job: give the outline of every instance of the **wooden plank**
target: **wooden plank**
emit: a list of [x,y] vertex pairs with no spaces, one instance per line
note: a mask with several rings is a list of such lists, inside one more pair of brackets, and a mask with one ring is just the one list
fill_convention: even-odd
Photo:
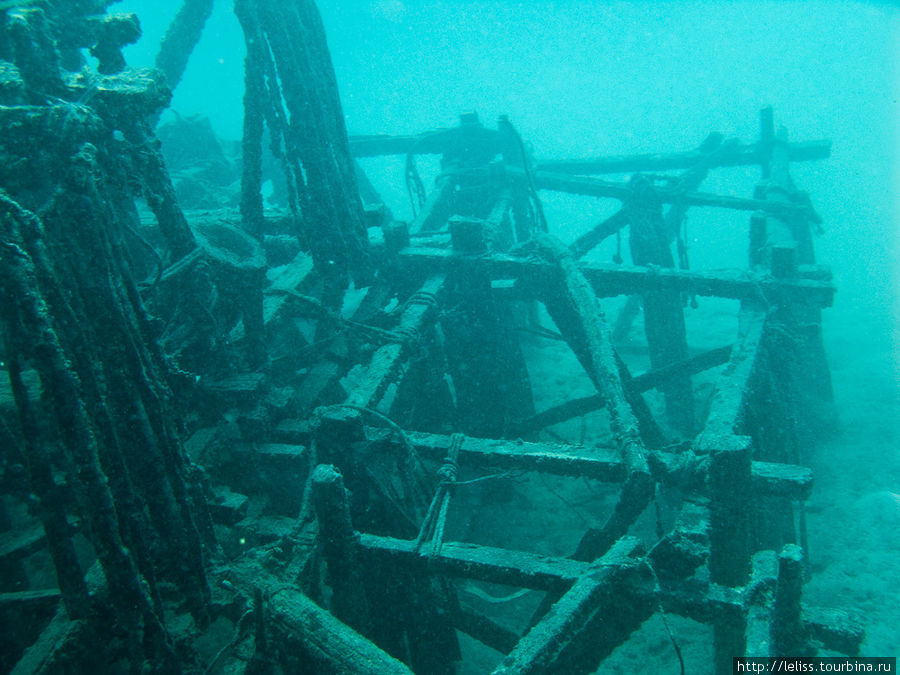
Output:
[[844,611],[829,609],[804,607],[804,614],[803,621],[810,638],[822,642],[826,649],[836,651],[849,656],[859,655],[865,635],[863,627],[857,618]]
[[57,603],[61,598],[61,592],[57,589],[47,589],[43,590],[36,590],[2,593],[0,593],[0,607],[49,603]]
[[23,530],[0,533],[0,558],[6,562],[22,559],[44,548],[45,544],[45,535],[43,527],[38,523]]
[[350,136],[349,140],[351,154],[358,158],[392,155],[421,154],[443,154],[447,149],[448,145],[446,136],[440,133],[450,131],[446,129],[429,134],[413,135],[362,135]]
[[295,291],[306,279],[313,270],[313,261],[311,257],[301,251],[292,262],[279,268],[270,269],[267,274],[270,284],[263,297],[263,315],[264,323],[268,324],[277,317],[289,296],[285,291]]
[[247,596],[253,597],[253,589],[261,589],[266,600],[266,629],[273,641],[280,645],[280,655],[290,672],[311,672],[332,675],[368,675],[375,673],[390,675],[413,675],[409,668],[383,651],[374,644],[282,579],[261,568],[256,560],[238,560],[229,566],[227,579]]
[[[703,159],[703,153],[697,149],[689,151],[612,156],[578,159],[540,160],[536,163],[539,170],[579,174],[628,173],[639,171],[659,171],[691,167]],[[386,135],[350,136],[350,152],[357,157],[368,157],[388,155],[405,155],[413,151],[417,154],[444,154],[448,145],[445,137],[437,133],[429,135]],[[713,167],[748,166],[760,163],[761,151],[757,144],[736,144],[728,153],[720,157]],[[831,153],[831,141],[827,139],[790,143],[789,150],[792,161],[809,161],[829,158]]]
[[[689,151],[600,157],[579,159],[542,160],[537,163],[537,170],[561,173],[583,174],[628,173],[640,171],[659,171],[689,168],[703,160],[704,154],[700,149]],[[720,155],[711,167],[746,166],[760,164],[763,150],[758,144],[736,144]],[[814,140],[810,141],[790,143],[788,147],[791,161],[809,161],[830,158],[831,150],[831,140]]]
[[776,463],[752,461],[752,488],[754,492],[764,496],[775,497],[782,497],[797,501],[807,500],[811,493],[813,485],[813,475],[812,470],[804,466]]
[[[574,445],[506,440],[484,439],[466,436],[459,453],[459,464],[466,469],[495,469],[517,471],[533,471],[576,478],[587,478],[608,482],[623,482],[627,476],[627,470],[619,453],[611,448],[595,447],[588,450]],[[761,496],[789,497],[794,500],[808,499],[812,486],[812,472],[807,467],[754,461],[752,465],[752,489]],[[276,429],[275,436],[280,443],[260,446],[260,453],[271,447],[278,447],[305,462],[306,447],[298,443],[309,443],[311,431],[307,420],[283,420]],[[440,462],[446,455],[451,443],[451,436],[419,432],[407,432],[407,436],[418,455],[424,459]],[[653,456],[657,462],[666,467],[680,467],[680,454],[655,451]],[[371,441],[383,432],[370,429],[368,434]],[[695,476],[692,480],[703,481],[703,476]],[[399,440],[379,439],[399,444]]]
[[344,372],[344,366],[333,360],[321,360],[312,366],[295,391],[292,402],[297,414],[304,415],[309,415],[320,402],[324,393],[338,381]]
[[585,233],[579,237],[570,245],[570,249],[575,257],[579,259],[583,257],[605,239],[628,225],[629,220],[627,210],[621,209],[611,216],[605,219]]
[[412,237],[425,233],[433,233],[441,230],[452,213],[455,196],[456,181],[453,176],[447,175],[438,178],[434,189],[429,193],[421,210],[409,226],[409,232]]
[[346,675],[350,674],[367,675],[374,673],[389,675],[413,675],[408,667],[389,655],[300,592],[283,584],[273,588],[267,606],[267,628],[280,642],[282,650],[302,653],[301,662],[312,668],[310,672]]
[[[407,348],[403,343],[391,343],[381,346],[373,355],[364,378],[348,396],[345,403],[365,408],[374,408],[387,387],[398,372]],[[413,335],[419,333],[424,327],[427,321],[434,316],[434,303],[428,300],[437,296],[443,286],[445,278],[441,275],[430,277],[414,295],[421,299],[409,301],[401,316],[397,332]]]
[[744,584],[749,572],[751,548],[749,510],[754,497],[752,490],[751,438],[737,434],[749,389],[748,385],[757,363],[766,317],[765,310],[744,303],[739,314],[739,336],[728,365],[719,380],[704,428],[695,441],[694,448],[697,453],[709,455],[710,541],[710,571],[712,581],[722,585],[739,586]]
[[281,443],[293,444],[299,446],[304,445],[308,445],[312,434],[312,425],[309,419],[288,418],[279,422],[274,431],[271,440]]
[[442,545],[440,554],[433,556],[421,555],[416,549],[416,542],[362,533],[360,537],[360,555],[373,563],[384,564],[419,571],[475,579],[480,581],[541,590],[563,590],[587,572],[588,564],[570,559],[545,556],[524,552],[464,543],[446,542]]
[[370,609],[363,581],[363,573],[358,562],[356,538],[351,521],[349,494],[345,488],[342,475],[333,465],[319,464],[313,471],[311,479],[311,500],[315,511],[320,533],[320,545],[328,566],[329,582],[332,588],[331,609],[335,616],[355,629],[365,633],[371,629]]
[[[702,272],[593,263],[579,263],[579,269],[590,283],[598,297],[608,297],[639,294],[651,290],[664,290],[677,291],[694,295],[743,300],[761,300],[773,305],[803,303],[820,307],[828,307],[832,304],[835,288],[830,282],[810,279],[776,280],[767,274],[735,269],[711,270]],[[471,263],[481,268],[493,279],[517,279],[538,283],[552,277],[554,268],[546,262],[503,254],[481,255]],[[401,252],[400,259],[408,271],[419,274],[426,272],[433,274],[451,269],[467,257],[442,249],[410,247]]]
[[[487,467],[505,470],[537,471],[550,474],[591,478],[608,482],[622,482],[627,476],[626,468],[617,449],[596,447],[589,450],[575,446],[560,444],[527,442],[519,440],[494,440],[466,436],[459,452],[459,463],[461,467]],[[407,434],[419,456],[439,461],[445,457],[451,443],[450,436],[416,432]]]
[[[656,187],[654,191],[656,195],[663,203],[672,204],[679,203],[693,206],[722,208],[739,211],[772,213],[784,217],[795,217],[805,215],[814,218],[808,206],[795,204],[790,202],[780,203],[764,200],[752,199],[697,192],[683,192],[672,188]],[[538,189],[588,196],[617,199],[624,202],[632,198],[633,191],[629,184],[595,178],[552,173],[545,171],[537,171],[534,176],[535,182]],[[516,176],[525,173],[511,168],[507,168],[508,174]]]
[[746,303],[741,308],[739,315],[738,340],[731,352],[730,358],[725,370],[716,384],[716,391],[712,399],[710,410],[706,423],[696,442],[696,446],[701,453],[716,448],[720,441],[730,443],[730,438],[736,433],[736,429],[748,392],[748,383],[752,373],[756,366],[766,319],[766,312],[759,307]]
[[[635,393],[642,393],[657,386],[673,375],[682,371],[692,375],[727,362],[731,351],[731,345],[700,353],[681,362],[643,373],[624,383],[627,389]],[[605,405],[605,399],[598,394],[571,400],[542,412],[521,422],[517,428],[517,432],[522,435],[602,409]]]
[[[631,180],[632,194],[625,206],[630,224],[628,240],[633,264],[654,268],[675,269],[675,263],[671,249],[671,242],[675,235],[669,228],[663,216],[662,204],[651,182],[643,176],[637,176]],[[683,362],[688,358],[688,352],[682,295],[676,291],[655,289],[641,294],[644,318],[644,329],[652,369],[657,369]],[[690,375],[682,369],[659,387],[664,397],[666,416],[670,425],[684,437],[690,438],[695,432],[693,387]]]
[[801,656],[809,654],[810,650],[803,624],[801,601],[805,561],[803,549],[795,544],[786,544],[778,555],[778,576],[775,595],[774,614],[771,636],[774,654],[781,656]]

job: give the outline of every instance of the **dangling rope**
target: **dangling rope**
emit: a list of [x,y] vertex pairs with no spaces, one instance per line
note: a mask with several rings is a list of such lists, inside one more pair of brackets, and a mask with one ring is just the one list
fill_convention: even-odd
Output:
[[531,198],[537,217],[539,227],[542,232],[548,232],[548,225],[540,198],[537,190],[536,185],[525,146],[520,134],[513,126],[509,119],[504,116],[501,123],[505,126],[518,147],[521,156],[522,164]]
[[616,264],[622,264],[623,260],[622,253],[622,239],[621,228],[616,230],[616,252],[613,257],[613,262]]
[[444,459],[444,463],[438,471],[441,481],[430,505],[416,540],[416,551],[419,552],[427,539],[431,538],[431,548],[429,552],[429,557],[434,557],[440,554],[442,546],[447,514],[452,493],[452,488],[456,485],[459,468],[458,460],[459,452],[465,438],[464,434],[456,433],[451,436],[447,455]]
[[[683,270],[689,270],[690,266],[688,254],[688,247],[686,243],[688,239],[687,218],[686,213],[682,218],[681,227],[677,236],[677,248],[679,268]],[[689,297],[690,306],[694,309],[698,308],[698,303],[696,294],[690,294]]]
[[406,156],[406,165],[405,169],[406,183],[413,215],[416,217],[426,201],[426,192],[415,162],[415,155],[410,151]]

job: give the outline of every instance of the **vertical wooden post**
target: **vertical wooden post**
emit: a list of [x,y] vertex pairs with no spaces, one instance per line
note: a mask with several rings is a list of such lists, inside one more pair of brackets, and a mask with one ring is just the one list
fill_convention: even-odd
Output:
[[370,629],[369,609],[356,554],[357,538],[351,522],[349,501],[341,473],[333,465],[319,464],[312,473],[312,502],[319,525],[319,537],[328,567],[328,579],[333,591],[331,609],[338,618],[358,631],[365,633]]
[[[749,437],[737,434],[736,430],[745,410],[748,382],[758,366],[759,346],[764,332],[765,314],[761,309],[745,304],[740,313],[738,342],[732,350],[729,365],[717,389],[705,427],[696,442],[696,452],[709,455],[710,539],[710,576],[715,584],[728,587],[744,587],[749,575],[751,546],[750,525],[752,441]],[[727,614],[714,619],[716,673],[731,673],[731,657],[742,655],[744,650],[744,619]]]
[[797,656],[810,655],[801,613],[801,602],[804,561],[803,551],[798,545],[788,544],[782,550],[778,559],[778,577],[776,589],[772,640],[774,647],[774,653],[780,656]]
[[[731,656],[764,657],[782,655],[772,643],[772,631],[778,564],[774,551],[764,550],[755,554],[753,558],[752,575],[745,588],[746,606],[746,637],[744,650],[734,652]],[[730,658],[726,667],[716,671],[724,675],[732,672]]]
[[[290,167],[287,178],[295,184],[296,191],[302,216],[302,229],[318,270],[326,282],[325,302],[333,306],[340,301],[348,275],[367,279],[369,272],[367,231],[334,74],[321,21],[314,0],[243,0],[235,6],[253,52],[261,50],[263,38],[268,48],[265,57],[267,61],[268,92],[261,106],[279,111],[267,118],[273,134],[283,140],[285,156]],[[259,122],[254,116],[251,138],[254,142]],[[254,79],[254,88],[260,87],[258,74]],[[283,114],[282,101],[289,115]]]
[[155,67],[159,69],[165,74],[168,85],[173,91],[180,81],[187,65],[188,60],[195,46],[199,40],[204,26],[212,12],[214,0],[185,0],[182,6],[171,23],[160,45],[159,51],[155,60]]
[[[633,196],[628,206],[630,229],[630,245],[633,262],[637,265],[654,265],[664,267],[675,267],[669,244],[670,240],[662,213],[662,203],[656,196],[648,179],[638,175],[632,180]],[[649,347],[651,366],[655,369],[685,360],[688,356],[684,318],[680,293],[668,291],[651,291],[643,294],[645,331]],[[688,437],[694,433],[694,402],[690,376],[686,374],[673,379],[662,388],[665,396],[667,416],[671,425]]]

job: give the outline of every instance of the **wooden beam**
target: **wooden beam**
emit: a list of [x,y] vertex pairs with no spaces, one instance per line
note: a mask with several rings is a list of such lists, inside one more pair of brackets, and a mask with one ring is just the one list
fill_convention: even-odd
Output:
[[362,574],[357,558],[356,535],[351,524],[349,496],[345,488],[341,473],[333,465],[319,464],[313,471],[311,479],[312,502],[319,526],[320,544],[328,566],[329,583],[332,589],[331,609],[335,616],[355,629],[365,633],[371,628],[370,609],[364,586]]
[[437,179],[435,187],[429,194],[421,210],[409,226],[409,232],[411,236],[437,232],[446,224],[446,220],[452,215],[455,193],[456,181],[452,175],[444,175]]
[[413,675],[408,667],[389,655],[300,592],[284,584],[270,588],[270,598],[267,604],[267,629],[280,644],[283,651],[293,652],[297,665],[303,664],[300,671],[332,674],[359,673],[376,673],[388,675]]
[[653,582],[646,567],[640,567],[634,557],[640,553],[639,540],[628,537],[619,541],[595,564],[591,566],[555,604],[539,623],[532,627],[493,673],[497,675],[523,675],[531,673],[562,673],[573,674],[594,672],[600,662],[620,644],[652,614],[655,605],[647,600],[647,595],[637,597],[642,580],[645,586]]
[[[778,562],[774,551],[761,551],[754,556],[752,574],[745,590],[747,600],[745,636],[740,650],[733,651],[731,655],[745,655],[749,657],[764,657],[781,655],[773,649],[771,630],[775,611],[774,607],[778,572]],[[727,659],[723,653],[723,662]],[[730,656],[727,660],[730,666]]]
[[[466,436],[459,451],[459,464],[463,469],[488,467],[503,470],[534,471],[565,476],[590,478],[607,482],[620,482],[625,480],[627,471],[619,453],[615,449],[597,447],[589,449],[560,444],[484,439]],[[452,438],[448,436],[416,432],[407,435],[419,456],[437,461],[446,456]]]
[[[831,282],[811,279],[777,280],[767,274],[734,269],[697,272],[680,270],[638,267],[626,267],[612,264],[580,263],[578,268],[591,285],[598,298],[637,294],[650,290],[673,290],[695,295],[744,300],[764,300],[770,304],[806,303],[817,307],[828,307],[832,304],[835,289]],[[505,254],[481,255],[472,263],[481,268],[493,279],[518,279],[540,284],[553,276],[554,266],[544,262]],[[408,271],[418,274],[426,272],[433,274],[448,270],[461,263],[464,257],[447,250],[412,247],[401,251],[400,259]]]
[[409,569],[423,573],[428,572],[538,590],[563,590],[580,578],[588,569],[588,564],[566,558],[549,557],[530,553],[464,543],[444,542],[440,554],[433,556],[420,554],[416,549],[417,542],[361,533],[359,543],[359,555],[365,560],[389,565],[397,569]]
[[[728,196],[697,192],[686,192],[671,188],[656,186],[653,191],[663,203],[679,203],[693,206],[710,207],[752,212],[764,212],[786,217],[806,215],[812,219],[814,215],[807,205],[795,204],[791,202],[777,203],[771,201]],[[624,202],[632,198],[633,190],[627,183],[611,181],[591,177],[573,176],[542,171],[534,173],[535,184],[538,189],[588,196],[617,199]],[[522,171],[507,167],[506,172],[513,176],[525,175]]]
[[[396,342],[381,346],[374,354],[368,366],[366,375],[353,391],[349,395],[345,403],[365,408],[374,408],[387,387],[396,375],[407,349],[404,343]],[[402,314],[396,331],[414,335],[420,332],[430,318],[434,316],[432,300],[444,285],[444,275],[437,275],[428,279],[408,303]]]
[[[459,452],[459,465],[466,469],[532,471],[576,478],[586,478],[613,483],[624,481],[627,475],[625,464],[616,450],[602,447],[585,448],[566,444],[540,443],[512,440],[483,439],[467,436]],[[803,466],[755,461],[751,465],[753,491],[761,496],[788,497],[793,500],[809,499],[813,481],[811,470]],[[419,432],[407,432],[407,436],[417,454],[424,459],[439,462],[446,456],[451,442],[451,436]],[[311,430],[306,420],[285,420],[276,427],[275,438],[280,443],[294,444],[297,456],[304,456],[311,437]],[[654,451],[652,457],[665,467],[675,467],[679,465],[680,454]],[[375,434],[387,433],[370,429],[366,432],[371,440]],[[696,480],[702,480],[703,476],[697,475]]]
[[776,586],[773,621],[771,639],[773,646],[773,653],[782,656],[803,656],[810,653],[810,647],[803,624],[801,601],[805,561],[803,549],[795,544],[786,544],[778,556],[778,577]]
[[[690,151],[598,157],[580,159],[538,160],[537,165],[538,170],[577,174],[632,173],[638,171],[658,171],[689,168],[697,164],[704,156],[701,150],[695,149]],[[418,135],[386,135],[350,136],[350,152],[357,157],[370,157],[387,155],[424,154],[443,154],[447,148],[447,136],[440,133],[449,129]],[[736,144],[717,160],[713,167],[744,166],[760,164],[761,150],[758,144]],[[826,139],[791,143],[789,149],[792,161],[809,161],[829,158],[831,153],[831,141]]]
[[[669,153],[655,153],[575,159],[551,160],[542,160],[537,163],[537,171],[549,171],[557,173],[586,174],[629,173],[641,171],[659,171],[689,168],[703,160],[705,154],[699,149]],[[759,144],[736,144],[720,155],[710,167],[746,166],[760,164],[763,150]],[[831,140],[815,140],[788,144],[791,161],[808,161],[825,159],[831,156]]]

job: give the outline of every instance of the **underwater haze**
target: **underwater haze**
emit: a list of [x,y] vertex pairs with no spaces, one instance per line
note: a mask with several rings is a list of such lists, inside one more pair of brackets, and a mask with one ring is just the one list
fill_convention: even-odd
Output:
[[[506,113],[538,158],[545,159],[694,149],[712,131],[753,143],[759,134],[759,108],[770,104],[793,140],[832,139],[832,158],[791,166],[798,188],[809,191],[825,230],[815,241],[818,262],[832,267],[838,291],[834,306],[824,312],[824,335],[834,383],[841,432],[823,440],[811,461],[816,477],[809,518],[812,579],[803,591],[813,604],[841,606],[859,613],[866,627],[865,656],[900,655],[900,273],[900,6],[873,2],[720,1],[612,2],[580,0],[371,0],[319,0],[350,134],[411,134],[456,124],[460,113],[474,109],[487,126]],[[244,40],[228,0],[220,0],[174,97],[173,108],[181,114],[206,114],[221,137],[240,138]],[[690,217],[696,267],[746,267],[747,215],[702,211]],[[121,2],[116,9],[139,14],[145,37],[126,54],[130,65],[151,65],[160,39],[180,0]],[[596,221],[595,206],[582,200],[546,195],[549,229],[567,241]],[[401,168],[387,161],[366,166],[398,218],[410,218]],[[758,171],[736,168],[711,178],[704,190],[749,197]]]

